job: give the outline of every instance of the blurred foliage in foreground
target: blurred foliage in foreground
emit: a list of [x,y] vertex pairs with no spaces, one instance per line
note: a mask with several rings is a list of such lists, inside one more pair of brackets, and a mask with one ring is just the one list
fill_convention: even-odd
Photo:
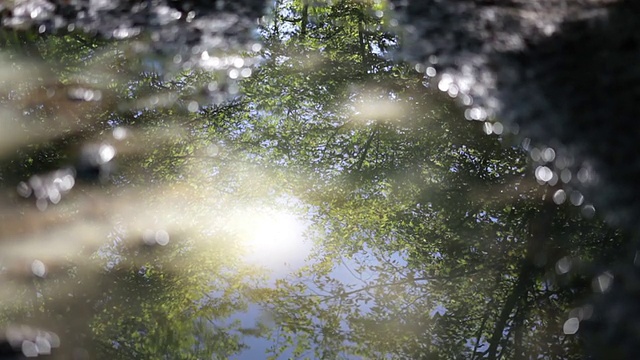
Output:
[[[4,31],[0,145],[1,207],[2,321],[8,324],[27,324],[56,332],[62,345],[52,353],[58,358],[226,358],[240,355],[252,336],[269,338],[273,344],[265,356],[303,358],[493,359],[504,358],[584,359],[581,330],[592,325],[591,293],[605,293],[614,279],[601,266],[621,257],[625,235],[604,225],[581,196],[563,187],[560,178],[539,186],[521,149],[508,146],[502,137],[482,135],[480,122],[468,122],[450,97],[432,88],[428,78],[410,66],[387,59],[399,40],[388,31],[385,7],[379,2],[342,0],[331,5],[278,1],[260,31],[264,47],[254,54],[262,60],[238,86],[241,94],[220,103],[218,95],[230,78],[242,78],[243,64],[222,74],[193,68],[169,74],[157,70],[153,59],[130,56],[129,43],[101,40],[73,32],[60,36]],[[253,214],[252,209],[277,208],[293,198],[300,216],[310,218],[308,235],[316,246],[306,266],[269,287],[260,268],[243,262],[243,239],[229,214]],[[251,304],[259,304],[266,314],[257,326],[246,329],[236,317]],[[46,350],[42,342],[55,343],[44,335],[20,344],[23,352]],[[243,226],[255,226],[255,219],[247,215]]]
[[127,56],[128,44],[107,42],[74,33],[63,36],[37,36],[31,32],[4,33],[0,169],[3,183],[1,218],[2,305],[2,320],[14,333],[22,331],[21,323],[56,332],[62,345],[52,353],[59,359],[81,358],[85,353],[94,358],[224,358],[243,350],[243,332],[258,332],[254,329],[244,329],[229,316],[247,309],[247,290],[261,277],[261,271],[240,261],[243,251],[236,233],[224,224],[233,207],[247,206],[264,191],[253,183],[263,181],[263,175],[242,164],[245,155],[220,145],[216,134],[205,130],[205,124],[224,129],[224,120],[237,103],[203,106],[193,110],[190,104],[204,101],[199,89],[216,82],[215,73],[182,72],[167,78],[149,69],[149,60]]

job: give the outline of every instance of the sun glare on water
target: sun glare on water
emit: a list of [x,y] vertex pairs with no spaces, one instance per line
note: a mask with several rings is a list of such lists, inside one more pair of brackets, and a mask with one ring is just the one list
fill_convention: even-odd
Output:
[[290,264],[297,262],[301,262],[309,251],[303,240],[303,233],[305,229],[305,223],[293,214],[283,211],[264,208],[241,211],[234,215],[231,226],[240,237],[242,243],[247,249],[247,257],[248,261],[257,263],[272,269],[282,267],[285,263]]

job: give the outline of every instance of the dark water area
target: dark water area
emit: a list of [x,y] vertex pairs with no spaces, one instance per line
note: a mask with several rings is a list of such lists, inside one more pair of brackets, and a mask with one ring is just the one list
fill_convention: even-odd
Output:
[[637,220],[640,201],[635,184],[639,172],[636,117],[639,73],[633,66],[640,58],[639,6],[631,1],[371,1],[93,1],[13,0],[0,6],[0,359],[46,358],[60,359],[634,359],[638,351],[640,267]]

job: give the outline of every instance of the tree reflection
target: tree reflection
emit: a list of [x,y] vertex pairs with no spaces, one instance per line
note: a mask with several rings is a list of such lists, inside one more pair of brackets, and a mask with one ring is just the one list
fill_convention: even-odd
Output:
[[[255,149],[270,163],[283,164],[299,170],[292,182],[300,184],[296,192],[315,212],[316,251],[309,266],[298,273],[298,280],[282,281],[264,302],[278,327],[273,339],[280,345],[275,354],[290,348],[300,356],[310,349],[316,359],[361,356],[367,358],[530,358],[583,358],[576,328],[590,318],[586,297],[592,292],[588,280],[598,273],[593,263],[603,264],[621,255],[624,235],[595,220],[585,219],[576,207],[581,201],[567,201],[561,179],[534,177],[524,150],[504,145],[506,136],[481,136],[480,123],[468,122],[447,94],[432,90],[428,80],[408,66],[384,61],[385,44],[395,44],[395,39],[383,31],[384,20],[362,2],[344,2],[316,9],[297,2],[276,9],[274,24],[287,24],[265,30],[269,45],[264,51],[265,63],[244,86],[255,110],[249,119],[245,137],[262,141]],[[341,24],[337,29],[318,24]]]
[[[219,73],[189,68],[165,74],[152,67],[153,59],[135,56],[128,42],[113,42],[75,33],[55,37],[22,30],[5,39],[6,67],[20,76],[2,75],[2,98],[6,146],[0,143],[0,166],[5,204],[1,209],[2,273],[8,284],[3,293],[2,321],[44,327],[61,337],[60,358],[228,358],[242,353],[254,337],[264,336],[274,342],[267,355],[320,358],[526,358],[583,359],[580,330],[593,314],[586,298],[592,291],[605,292],[614,279],[595,266],[620,258],[626,235],[605,225],[575,199],[563,180],[533,166],[522,148],[513,147],[502,124],[468,121],[453,99],[460,94],[449,86],[439,92],[421,68],[388,59],[399,41],[389,30],[384,4],[376,1],[344,0],[330,4],[301,1],[276,2],[271,18],[259,29],[265,45],[247,57],[259,56],[260,65],[245,73],[244,62],[224,75],[233,78],[251,77],[228,85]],[[316,245],[305,267],[269,286],[264,270],[243,261],[247,244],[270,256],[270,251],[303,232],[296,218],[309,219],[308,235]],[[251,304],[260,304],[266,315],[255,327],[247,328],[235,317]],[[221,88],[237,87],[243,95],[222,101]],[[35,66],[21,61],[29,55]],[[467,113],[468,120],[485,117]]]

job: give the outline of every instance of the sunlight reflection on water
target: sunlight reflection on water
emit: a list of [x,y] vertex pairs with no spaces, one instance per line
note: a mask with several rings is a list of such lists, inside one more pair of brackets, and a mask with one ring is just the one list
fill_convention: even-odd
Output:
[[298,216],[286,211],[262,207],[234,210],[226,217],[225,224],[231,231],[238,234],[241,242],[246,248],[247,253],[245,257],[249,263],[257,264],[266,268],[274,275],[283,273],[301,265],[306,257],[310,252],[310,243],[305,241],[303,236],[307,228],[306,222]]

